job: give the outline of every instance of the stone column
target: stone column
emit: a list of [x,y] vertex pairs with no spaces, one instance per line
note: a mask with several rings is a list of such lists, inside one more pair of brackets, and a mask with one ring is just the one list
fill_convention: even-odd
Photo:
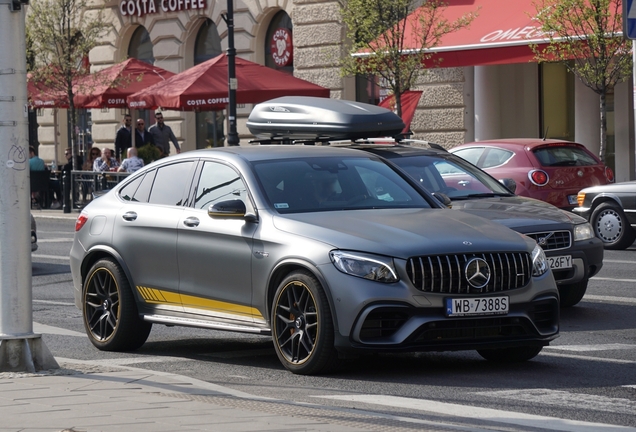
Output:
[[479,140],[496,139],[501,137],[501,120],[500,105],[499,82],[499,75],[497,66],[475,66],[474,71],[475,128],[475,140]]

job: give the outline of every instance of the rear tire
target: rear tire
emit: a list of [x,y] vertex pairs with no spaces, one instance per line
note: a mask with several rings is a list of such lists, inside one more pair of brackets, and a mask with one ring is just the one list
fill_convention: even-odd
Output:
[[510,363],[527,361],[537,356],[541,351],[543,347],[541,346],[523,346],[521,347],[517,347],[497,349],[493,349],[477,350],[477,351],[484,359],[495,362],[506,363]]
[[599,205],[592,213],[591,220],[595,235],[603,241],[604,249],[625,249],[633,244],[636,237],[636,231],[632,228],[623,211],[620,207],[611,203],[607,202]]
[[291,273],[281,282],[275,294],[271,313],[272,333],[275,350],[278,357],[285,368],[296,374],[306,375],[323,373],[331,370],[337,365],[337,353],[334,346],[334,328],[330,308],[324,292],[318,280],[310,272],[300,270]]
[[559,295],[560,299],[560,307],[565,308],[571,307],[579,303],[584,296],[586,292],[588,284],[588,279],[586,279],[575,283],[566,285],[562,285],[558,286]]
[[136,350],[144,344],[148,337],[153,324],[140,319],[134,297],[129,283],[123,271],[117,262],[109,258],[104,258],[95,263],[90,270],[83,286],[83,318],[86,331],[92,344],[100,350],[109,351],[127,351]]

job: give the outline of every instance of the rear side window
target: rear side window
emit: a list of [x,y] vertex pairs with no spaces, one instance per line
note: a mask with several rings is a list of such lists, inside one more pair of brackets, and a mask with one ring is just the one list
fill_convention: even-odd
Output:
[[515,155],[512,151],[496,148],[491,148],[487,153],[481,165],[481,168],[489,168],[501,165],[505,163]]
[[478,147],[474,148],[468,148],[459,150],[453,153],[461,157],[474,165],[477,165],[477,163],[484,151],[484,147]]
[[139,176],[125,185],[120,191],[119,194],[122,199],[128,201],[137,201],[134,196],[142,181],[144,177],[143,175]]
[[591,155],[581,148],[573,146],[551,146],[549,147],[543,147],[534,151],[534,154],[541,165],[545,167],[562,166],[584,166],[597,165],[599,162]]
[[188,162],[176,163],[158,168],[148,202],[154,204],[177,206],[183,205],[183,201],[186,189],[190,185],[191,181],[192,170],[194,162]]

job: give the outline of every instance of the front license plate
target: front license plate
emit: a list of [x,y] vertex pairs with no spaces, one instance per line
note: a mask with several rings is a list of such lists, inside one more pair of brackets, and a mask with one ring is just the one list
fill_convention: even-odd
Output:
[[446,316],[450,317],[459,316],[490,315],[496,315],[507,314],[509,310],[509,296],[500,296],[498,297],[470,298],[446,298]]
[[562,256],[546,257],[552,270],[567,269],[572,267],[572,255],[565,255],[567,256]]

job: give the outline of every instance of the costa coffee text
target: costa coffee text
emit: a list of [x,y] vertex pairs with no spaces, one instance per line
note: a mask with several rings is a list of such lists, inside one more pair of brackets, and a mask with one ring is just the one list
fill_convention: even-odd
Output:
[[158,11],[169,12],[175,12],[185,10],[193,10],[204,9],[207,7],[206,0],[126,0],[122,0],[120,4],[120,12],[122,16],[136,16],[140,17],[144,15],[160,13]]

